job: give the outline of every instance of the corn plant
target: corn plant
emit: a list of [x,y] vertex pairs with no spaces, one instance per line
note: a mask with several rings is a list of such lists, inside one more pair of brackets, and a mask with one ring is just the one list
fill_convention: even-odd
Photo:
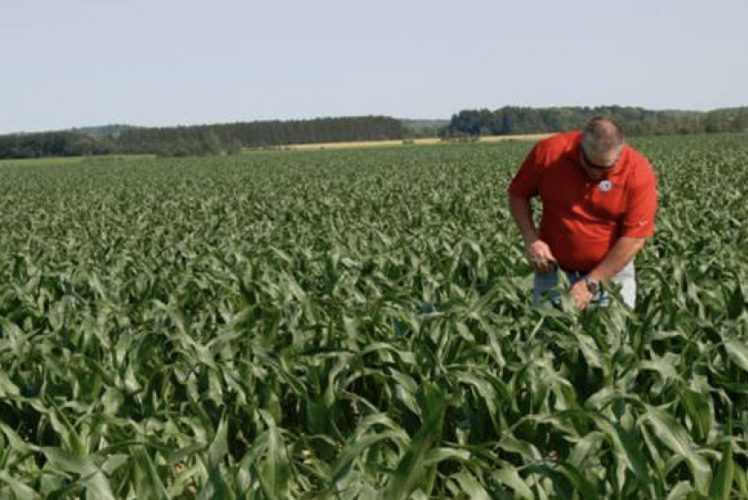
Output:
[[531,274],[505,204],[506,186],[531,144],[518,142],[342,151],[262,152],[224,158],[51,160],[0,163],[0,347],[0,498],[523,498],[748,498],[748,319],[745,284],[748,278],[748,210],[744,199],[748,176],[748,140],[742,135],[652,138],[634,144],[652,160],[659,177],[660,207],[656,236],[637,259],[639,290],[637,309],[631,312],[615,300],[610,308],[579,312],[565,302],[560,309],[530,306]]

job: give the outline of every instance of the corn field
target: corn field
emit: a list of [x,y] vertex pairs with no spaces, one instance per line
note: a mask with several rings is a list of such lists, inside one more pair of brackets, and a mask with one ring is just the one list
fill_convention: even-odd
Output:
[[634,313],[615,301],[610,308],[577,312],[568,302],[560,309],[531,307],[532,275],[505,202],[506,186],[532,144],[516,142],[340,151],[260,152],[231,157],[170,159],[101,158],[0,163],[0,498],[238,498],[409,498],[582,499],[607,498],[748,498],[748,203],[748,136],[742,135],[643,138],[634,145],[650,158],[659,176],[660,206],[656,235],[637,258],[639,293]]

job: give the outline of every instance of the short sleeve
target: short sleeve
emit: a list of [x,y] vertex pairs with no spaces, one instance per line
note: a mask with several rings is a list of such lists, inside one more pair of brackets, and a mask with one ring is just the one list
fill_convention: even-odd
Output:
[[638,166],[640,174],[633,184],[628,188],[627,199],[627,207],[623,221],[622,236],[638,238],[649,238],[654,235],[655,219],[658,203],[657,194],[656,177],[649,163],[645,161]]
[[520,168],[511,182],[508,191],[510,195],[526,198],[530,198],[536,196],[539,192],[540,174],[542,170],[538,158],[538,146],[536,145],[528,155],[520,167]]

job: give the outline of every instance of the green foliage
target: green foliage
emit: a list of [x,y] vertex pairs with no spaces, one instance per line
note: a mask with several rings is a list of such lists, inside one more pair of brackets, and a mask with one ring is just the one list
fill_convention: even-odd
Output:
[[738,108],[718,109],[707,112],[683,111],[658,111],[632,107],[613,106],[587,107],[562,107],[540,108],[506,106],[492,111],[487,109],[475,110],[465,110],[453,115],[449,123],[441,132],[446,137],[517,134],[555,132],[582,128],[589,119],[598,115],[611,116],[621,123],[628,135],[647,135],[743,132],[748,131],[748,107]]
[[354,141],[369,141],[404,138],[410,130],[398,119],[382,116],[363,116],[359,117],[340,117],[303,120],[242,122],[227,124],[150,128],[119,126],[115,125],[107,127],[75,129],[71,131],[0,135],[0,159],[113,154],[152,154],[169,157],[201,156],[239,153],[242,148],[259,148],[297,144]]
[[151,153],[168,156],[210,155],[237,152],[237,146],[247,148],[260,148],[296,144],[350,141],[363,141],[404,138],[405,128],[398,119],[380,116],[355,117],[321,118],[309,120],[266,121],[180,127],[144,128],[126,130],[119,135],[116,142],[119,151],[126,153]]
[[229,157],[1,163],[0,181],[6,187],[0,205],[0,498],[738,498],[748,493],[746,435],[748,420],[748,319],[745,284],[748,279],[747,143],[735,135],[640,140],[636,145],[652,159],[659,176],[661,205],[657,235],[638,260],[640,294],[634,314],[617,303],[605,310],[535,309],[530,306],[531,275],[505,204],[505,189],[531,143],[472,144],[358,151],[264,152]]

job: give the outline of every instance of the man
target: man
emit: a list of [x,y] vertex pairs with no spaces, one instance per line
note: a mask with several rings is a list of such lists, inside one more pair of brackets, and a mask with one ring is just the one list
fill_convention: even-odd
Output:
[[[528,259],[535,272],[533,301],[538,305],[546,295],[555,303],[559,302],[557,267],[566,272],[571,287],[570,296],[578,308],[583,309],[590,303],[607,304],[608,298],[602,287],[609,281],[620,285],[622,298],[629,307],[634,308],[636,288],[633,260],[648,238],[653,236],[657,200],[656,181],[652,167],[642,155],[625,143],[622,129],[613,119],[596,116],[580,131],[557,134],[538,143],[525,160],[510,185],[508,193],[510,211],[519,229],[527,251]],[[542,217],[538,231],[532,217],[529,199],[538,195],[542,202]]]

